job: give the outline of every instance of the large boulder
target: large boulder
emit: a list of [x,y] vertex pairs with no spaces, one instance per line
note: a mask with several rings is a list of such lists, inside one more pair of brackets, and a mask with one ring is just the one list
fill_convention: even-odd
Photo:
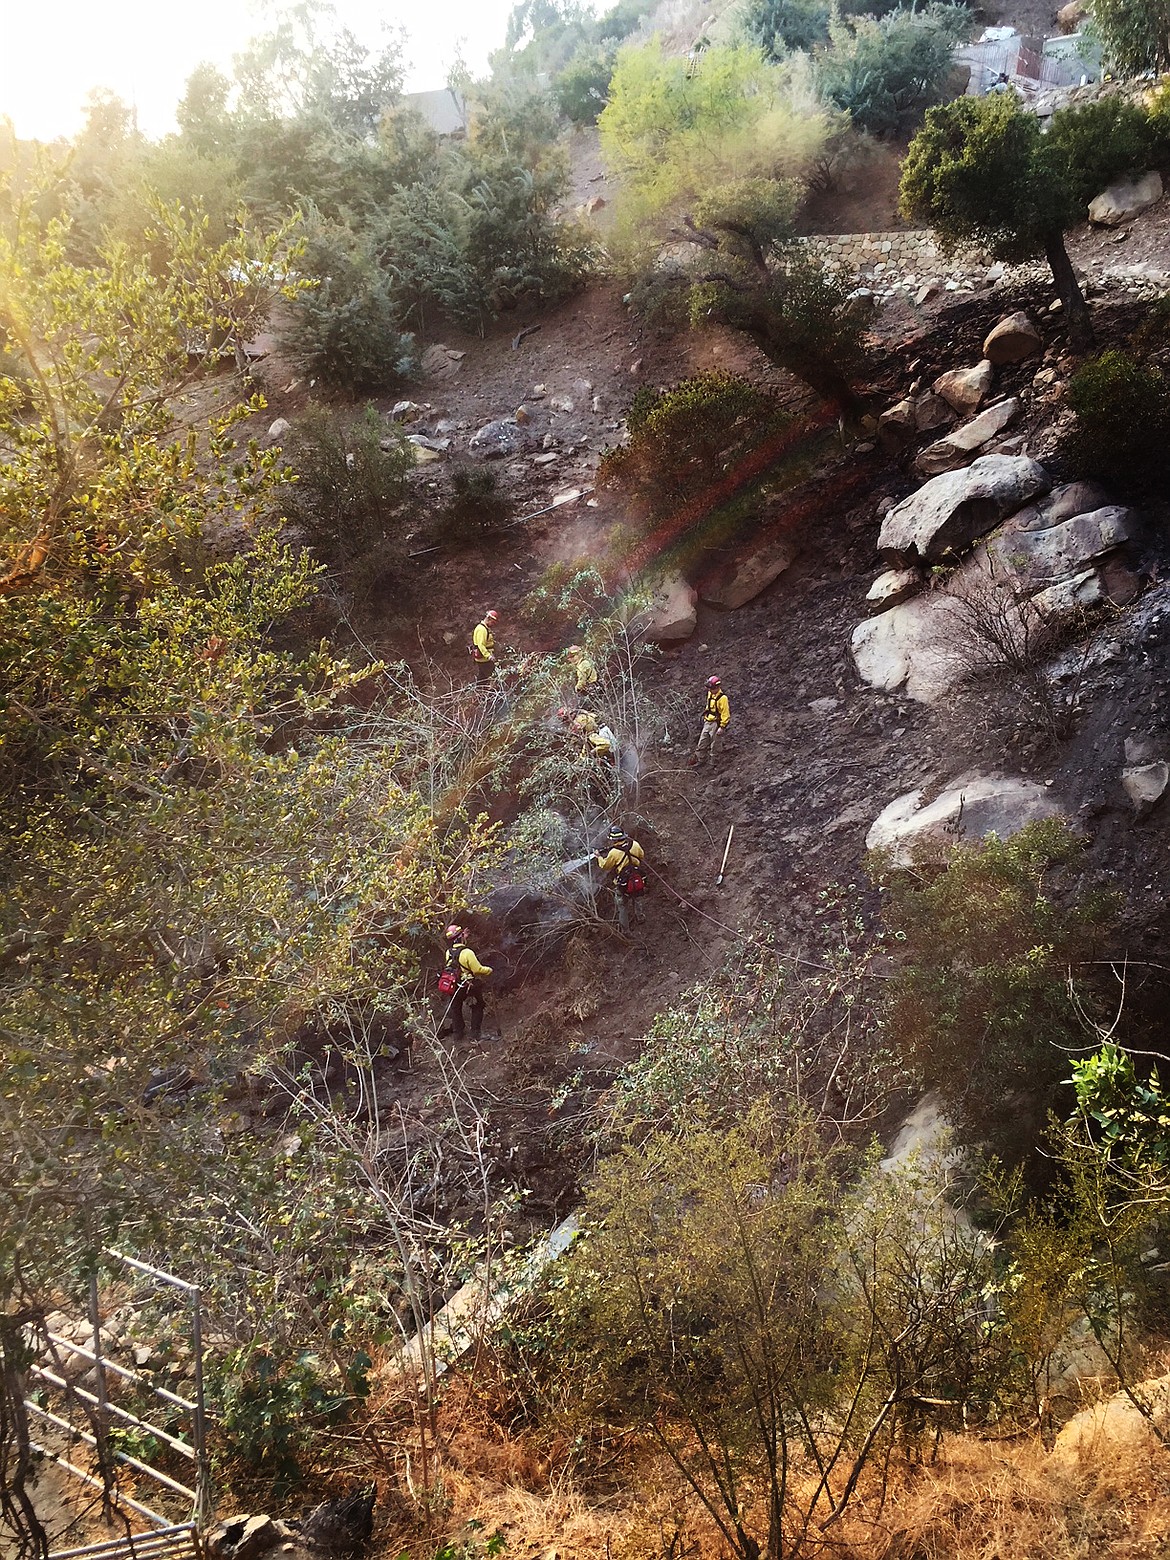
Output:
[[944,591],[931,589],[865,619],[853,630],[851,651],[860,676],[867,684],[884,692],[902,691],[920,703],[934,704],[944,697],[956,680],[960,670],[953,647],[955,629],[946,629],[955,609],[955,600]]
[[1063,815],[1064,808],[1048,787],[1032,780],[996,775],[974,775],[945,790],[928,804],[921,789],[901,796],[887,806],[871,826],[866,839],[867,850],[885,852],[892,866],[905,869],[922,860],[944,861],[956,843],[975,843],[993,834],[1004,840],[1035,821]]
[[1136,537],[1137,525],[1132,511],[1123,507],[1110,505],[1047,526],[1032,528],[1017,527],[1013,520],[1006,523],[989,545],[997,565],[1014,580],[1018,587],[1030,594],[1043,590],[1056,581],[1068,579]]
[[984,359],[976,367],[950,370],[939,377],[932,386],[933,392],[947,402],[950,407],[961,416],[969,416],[975,412],[989,393],[994,382],[994,368],[991,362]]
[[697,593],[681,574],[674,573],[665,577],[659,584],[646,616],[641,636],[651,643],[664,644],[684,641],[692,635],[697,623]]
[[1034,498],[1048,491],[1051,484],[1042,466],[1023,456],[987,455],[976,460],[967,468],[937,476],[885,514],[877,546],[884,559],[896,566],[905,566],[920,560],[933,564],[967,549],[979,537]]
[[528,429],[513,419],[496,419],[484,425],[472,436],[468,447],[471,454],[481,460],[500,459],[524,452],[530,447],[532,440]]
[[930,478],[968,465],[974,452],[982,447],[1008,428],[1020,414],[1020,402],[1014,398],[1008,398],[989,407],[973,419],[924,449],[917,457],[914,467],[921,474]]
[[1088,209],[1089,221],[1096,225],[1117,226],[1129,220],[1161,199],[1163,194],[1163,181],[1160,173],[1155,170],[1146,173],[1132,180],[1119,181],[1111,185],[1091,202]]
[[1064,36],[1076,34],[1089,13],[1089,8],[1080,0],[1069,0],[1056,13],[1056,19],[1059,30]]
[[1043,345],[1042,338],[1025,312],[1019,311],[1000,321],[987,336],[983,344],[983,355],[993,366],[1015,363],[1041,352]]
[[701,599],[707,604],[726,610],[739,608],[757,596],[787,570],[798,555],[799,547],[790,535],[769,537],[757,542],[726,571],[721,572],[712,582],[701,587]]

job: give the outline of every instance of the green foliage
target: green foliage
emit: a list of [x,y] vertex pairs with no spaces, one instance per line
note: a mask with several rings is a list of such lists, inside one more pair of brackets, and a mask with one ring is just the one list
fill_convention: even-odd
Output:
[[[346,1243],[375,1228],[374,1207],[345,1144],[282,1146],[280,1133],[240,1134],[237,1102],[259,1088],[281,1105],[271,1069],[304,1032],[341,1023],[360,1035],[387,1011],[408,1014],[436,902],[474,902],[473,874],[494,831],[462,819],[457,796],[441,822],[413,792],[399,756],[405,738],[400,701],[391,738],[370,698],[360,747],[345,740],[342,723],[356,686],[368,679],[319,645],[296,649],[295,621],[319,588],[316,565],[263,527],[286,479],[276,452],[237,443],[232,430],[263,403],[237,400],[221,375],[208,411],[179,399],[196,372],[186,342],[209,339],[247,303],[257,275],[279,268],[288,249],[234,240],[242,299],[220,290],[224,252],[190,223],[175,223],[163,271],[113,248],[101,266],[83,267],[65,257],[66,227],[22,212],[0,236],[0,288],[5,328],[31,375],[16,391],[0,385],[5,625],[0,671],[7,696],[0,726],[0,774],[8,800],[0,826],[0,1110],[5,1132],[5,1197],[0,1208],[0,1306],[53,1290],[113,1238],[202,1278],[208,1300],[229,1338],[263,1336],[276,1357],[313,1343],[325,1352],[335,1323],[353,1315],[356,1262]],[[207,566],[203,532],[243,528],[245,539],[231,560]],[[189,1080],[199,1105],[174,1111],[153,1090],[172,1068]],[[339,1343],[332,1367],[343,1385],[358,1347]]]
[[779,61],[790,51],[807,50],[828,42],[830,13],[829,6],[821,0],[750,0],[742,13],[742,25],[747,36],[770,60]]
[[[770,59],[778,61],[790,52],[798,50],[809,51],[830,42],[832,9],[826,0],[750,0],[739,14],[744,32]],[[901,0],[840,0],[836,8],[842,18],[867,17],[879,20],[900,9]]]
[[410,490],[408,479],[415,468],[414,451],[397,426],[385,424],[373,405],[355,417],[316,404],[301,414],[285,448],[295,479],[285,490],[282,503],[287,516],[299,525],[319,558],[332,567],[351,585],[359,568],[372,579],[401,561],[400,534]]
[[526,1359],[561,1432],[604,1443],[615,1427],[666,1454],[698,1495],[736,1557],[800,1553],[804,1537],[846,1509],[871,1458],[881,1463],[900,1445],[912,1454],[928,1440],[921,1400],[946,1400],[974,1420],[988,1417],[1015,1367],[993,1320],[971,1325],[993,1269],[988,1244],[958,1220],[930,1172],[881,1177],[830,1148],[807,1116],[783,1116],[758,1104],[730,1128],[716,1127],[695,1110],[674,1130],[643,1135],[601,1164],[586,1194],[584,1235],[552,1282],[545,1312],[526,1335]]
[[1091,17],[1091,29],[1102,40],[1109,63],[1119,72],[1136,75],[1147,71],[1164,72],[1170,68],[1170,3],[1166,0],[1094,0]]
[[[660,310],[670,287],[684,297],[692,322],[708,321],[744,331],[767,357],[843,408],[856,404],[850,381],[861,365],[865,314],[843,274],[824,268],[791,244],[802,189],[830,133],[830,119],[811,97],[799,76],[767,63],[750,47],[705,52],[702,71],[688,78],[685,60],[667,59],[657,43],[620,55],[609,103],[599,122],[604,153],[623,180],[618,241],[646,279],[637,296]],[[685,259],[660,268],[659,249],[667,237],[689,244]]]
[[416,364],[414,337],[400,328],[402,304],[368,244],[355,240],[345,229],[317,227],[307,241],[302,273],[317,284],[301,293],[290,307],[281,332],[282,347],[302,372],[316,381],[360,390],[375,390],[397,385],[414,371]]
[[1157,480],[1163,467],[1162,452],[1170,435],[1170,381],[1162,370],[1151,364],[1144,364],[1121,349],[1110,349],[1079,369],[1068,384],[1067,401],[1077,418],[1065,441],[1065,450],[1079,471],[1107,479],[1127,489]]
[[1051,178],[1066,187],[1077,208],[1083,208],[1115,179],[1146,169],[1157,157],[1157,138],[1150,116],[1138,105],[1118,96],[1059,110],[1053,115],[1042,143],[1042,158]]
[[891,1045],[942,1097],[949,1113],[970,1140],[984,1140],[1012,1162],[1033,1150],[1068,1050],[1083,1044],[1083,1013],[1093,1006],[1083,970],[1102,936],[1110,908],[1102,899],[1060,900],[1048,890],[1052,869],[1074,863],[1080,848],[1075,836],[1057,819],[1032,824],[1004,842],[992,837],[981,845],[956,848],[944,869],[925,873],[886,872],[885,926],[903,946],[903,964],[888,988],[887,1027]]
[[498,477],[494,471],[482,465],[460,464],[451,470],[449,494],[439,511],[436,530],[443,539],[461,543],[472,543],[482,539],[507,518],[511,507],[508,500],[499,490]]
[[1023,108],[1011,93],[965,98],[928,110],[925,123],[909,146],[902,173],[901,202],[907,216],[928,221],[948,245],[975,243],[1010,261],[1028,258],[1043,250],[1045,233],[1066,228],[1081,214],[1075,192],[1050,179],[1041,155],[1041,132],[1036,116]]
[[779,1109],[784,1101],[796,1096],[817,1101],[820,1115],[854,1131],[868,1124],[909,1079],[880,1035],[869,983],[875,963],[886,955],[882,939],[871,936],[852,897],[825,890],[818,906],[814,958],[790,960],[772,932],[760,927],[750,947],[656,1018],[637,1058],[624,1068],[610,1091],[613,1120],[625,1130],[684,1130],[699,1112],[713,1125],[739,1122],[761,1100]]
[[1150,1068],[1146,1077],[1139,1077],[1131,1057],[1113,1042],[1104,1042],[1098,1051],[1075,1064],[1071,1078],[1079,1116],[1093,1123],[1093,1137],[1102,1154],[1138,1172],[1151,1163],[1161,1170],[1170,1169],[1170,1100],[1164,1092],[1156,1066]]
[[759,443],[787,420],[770,395],[746,380],[719,370],[706,372],[661,392],[646,388],[638,393],[627,414],[628,444],[606,452],[598,473],[601,483],[615,483],[633,496],[651,518],[671,513],[718,483],[742,458],[746,450]]
[[606,103],[615,63],[615,55],[600,44],[576,53],[556,80],[554,88],[557,104],[562,114],[577,126],[595,122]]
[[271,1478],[279,1489],[287,1489],[304,1475],[303,1460],[310,1454],[323,1426],[343,1422],[354,1400],[350,1394],[330,1385],[320,1360],[305,1350],[292,1358],[278,1358],[261,1346],[232,1351],[217,1361],[211,1389],[218,1406],[217,1422],[223,1434],[220,1457],[243,1466],[251,1473]]
[[830,26],[832,47],[817,57],[816,74],[821,91],[861,129],[875,135],[893,135],[903,130],[943,96],[953,64],[953,48],[971,22],[966,6],[938,4],[911,11],[893,10],[880,20],[868,15],[851,22],[840,21]]
[[692,201],[733,181],[785,179],[798,176],[815,161],[829,135],[829,120],[799,79],[765,60],[759,51],[745,46],[712,48],[705,52],[701,71],[688,76],[686,59],[669,56],[658,41],[621,51],[611,83],[610,100],[599,120],[602,150],[608,165],[622,183],[617,213],[620,241],[636,256],[655,250],[658,230],[646,225],[671,220]]

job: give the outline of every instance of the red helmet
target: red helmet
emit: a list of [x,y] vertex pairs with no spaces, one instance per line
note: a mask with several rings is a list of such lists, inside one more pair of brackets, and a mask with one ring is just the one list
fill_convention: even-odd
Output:
[[451,924],[446,929],[445,937],[449,941],[464,935],[464,928],[456,924]]
[[485,614],[484,619],[485,623],[497,621],[499,615],[497,611],[493,610],[488,610]]
[[569,646],[566,652],[567,656],[572,658],[579,657],[581,653],[581,646],[573,644]]
[[721,679],[717,676],[714,675],[708,678],[707,683],[708,688],[715,688],[721,686]]

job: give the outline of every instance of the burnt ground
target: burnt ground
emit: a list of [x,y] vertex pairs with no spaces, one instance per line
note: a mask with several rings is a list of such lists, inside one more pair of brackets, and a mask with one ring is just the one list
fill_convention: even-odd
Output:
[[[645,675],[661,697],[685,696],[698,716],[705,677],[717,669],[732,696],[734,731],[717,772],[692,772],[684,764],[695,729],[658,755],[624,821],[647,845],[655,872],[645,931],[629,946],[602,927],[573,943],[563,968],[553,958],[491,999],[487,1028],[500,1036],[464,1053],[466,1085],[486,1106],[495,1157],[530,1192],[527,1217],[533,1227],[561,1217],[574,1205],[592,1105],[661,1012],[765,921],[794,952],[815,942],[818,895],[828,886],[858,884],[865,898],[864,843],[869,824],[892,799],[917,787],[931,792],[976,766],[1050,779],[1088,838],[1091,873],[1117,887],[1125,900],[1120,937],[1132,959],[1131,1001],[1147,976],[1137,965],[1166,965],[1167,815],[1164,808],[1137,822],[1119,785],[1124,736],[1165,732],[1170,694],[1170,590],[1164,583],[1166,495],[1150,494],[1145,595],[1094,630],[1076,732],[1056,749],[1008,745],[1013,712],[1005,711],[1002,743],[974,743],[962,710],[930,709],[861,684],[848,645],[878,563],[879,499],[901,497],[918,485],[905,459],[890,459],[865,436],[838,437],[818,425],[808,472],[728,529],[697,527],[640,558],[652,569],[679,560],[696,583],[764,530],[800,534],[800,558],[772,587],[736,613],[700,606],[697,631],[684,646],[663,652]],[[721,366],[767,385],[799,412],[806,398],[735,335],[718,329],[681,335],[649,328],[630,315],[616,286],[599,285],[536,318],[513,316],[481,338],[446,334],[443,370],[413,388],[415,429],[430,434],[452,422],[453,455],[419,470],[420,485],[438,484],[477,427],[525,407],[530,450],[493,466],[514,518],[477,542],[441,547],[413,561],[413,572],[355,616],[362,644],[385,656],[404,656],[420,674],[467,680],[467,633],[489,604],[501,612],[497,641],[505,656],[556,649],[567,637],[553,622],[525,617],[524,604],[552,566],[609,558],[616,528],[639,529],[621,495],[592,489],[600,452],[621,437],[621,416],[639,385],[666,385],[706,367]],[[872,405],[876,412],[945,369],[976,361],[983,334],[998,317],[1025,306],[1042,325],[1045,357],[1001,372],[997,390],[1022,396],[1024,447],[1062,476],[1053,438],[1062,382],[1073,365],[1058,317],[1047,314],[1052,287],[1042,283],[943,298],[922,310],[899,303],[878,320]],[[442,1114],[433,1059],[420,1053],[411,1075],[388,1068],[383,1087],[421,1122]],[[1106,292],[1096,306],[1101,342],[1125,338],[1149,309],[1124,292]],[[1166,263],[1166,219],[1159,211],[1132,224],[1127,253]],[[1086,229],[1071,244],[1078,264],[1113,263],[1120,247]],[[296,413],[304,388],[285,389],[280,365],[268,365],[270,417]],[[724,838],[736,826],[726,884],[713,887]],[[577,488],[581,498],[534,519],[556,494]],[[476,928],[481,955],[498,933],[484,921]],[[1038,367],[1055,369],[1055,386],[1033,384]],[[519,330],[534,323],[541,329],[512,346]]]

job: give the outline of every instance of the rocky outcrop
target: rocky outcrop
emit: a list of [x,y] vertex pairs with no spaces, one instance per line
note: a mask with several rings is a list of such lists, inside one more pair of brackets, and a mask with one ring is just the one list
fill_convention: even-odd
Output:
[[[988,545],[994,564],[1022,590],[1030,595],[1047,588],[1054,582],[1068,579],[1136,537],[1137,527],[1132,510],[1119,506],[1106,506],[1048,524],[1031,525],[1032,517],[1047,518],[1039,508],[1008,519]],[[1062,513],[1059,504],[1048,513]]]
[[913,404],[915,425],[918,432],[928,432],[949,425],[954,419],[954,411],[944,397],[931,392],[915,397]]
[[693,634],[697,623],[697,592],[681,575],[676,573],[665,577],[660,583],[646,615],[641,637],[652,643],[663,644],[685,641]]
[[999,775],[977,775],[965,778],[928,803],[921,789],[901,796],[887,806],[871,826],[866,839],[866,849],[883,853],[892,866],[904,869],[922,861],[944,860],[956,843],[975,843],[993,835],[1005,840],[1033,822],[1062,815],[1065,810],[1050,789],[1034,781]]
[[[878,613],[862,621],[852,633],[851,650],[860,675],[869,685],[888,692],[900,690],[922,703],[936,703],[968,671],[972,612],[1019,623],[1022,639],[1037,627],[1076,626],[1086,613],[1105,604],[1119,605],[1134,599],[1141,585],[1124,561],[1124,548],[1139,532],[1133,511],[1100,502],[1105,493],[1093,483],[1065,484],[1008,517],[994,533],[978,543],[942,585],[914,594],[899,594],[894,570],[880,577],[872,590]],[[911,504],[934,488],[975,471],[983,459],[964,472],[933,479],[905,504]]]
[[950,370],[939,377],[932,386],[933,392],[947,402],[959,416],[969,416],[977,410],[991,390],[994,382],[994,368],[991,362],[985,359],[973,368]]
[[983,356],[994,366],[1019,362],[1040,352],[1043,347],[1043,339],[1025,312],[1019,311],[1002,320],[990,331],[983,344]]
[[1020,402],[1013,398],[1008,398],[989,407],[973,419],[924,449],[916,458],[915,467],[920,474],[929,477],[961,468],[969,463],[974,453],[1008,428],[1019,416]]
[[927,591],[862,621],[852,633],[851,650],[859,675],[868,685],[885,692],[902,691],[920,703],[933,704],[942,698],[955,681],[959,671],[950,644],[955,634],[946,632],[947,620],[954,614],[955,600],[942,591]]
[[281,417],[274,420],[268,430],[268,438],[271,442],[278,443],[282,442],[292,430],[292,426],[288,419]]
[[1095,225],[1108,226],[1119,226],[1160,200],[1163,195],[1163,182],[1160,172],[1150,171],[1132,180],[1120,181],[1111,185],[1091,202],[1088,209],[1089,221]]
[[1050,482],[1041,465],[1025,457],[990,455],[979,458],[966,469],[938,476],[885,514],[878,543],[879,552],[891,564],[904,566],[919,560],[934,563],[967,549],[977,539],[1032,499],[1048,491]]
[[726,610],[739,608],[756,597],[790,567],[798,555],[799,547],[790,535],[769,538],[755,544],[728,571],[724,571],[711,582],[703,585],[700,592],[701,598],[707,604]]

